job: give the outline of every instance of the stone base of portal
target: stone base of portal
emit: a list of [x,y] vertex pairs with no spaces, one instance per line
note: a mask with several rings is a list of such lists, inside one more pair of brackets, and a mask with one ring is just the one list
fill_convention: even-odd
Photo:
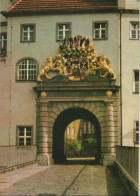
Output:
[[48,165],[53,165],[54,163],[52,156],[52,154],[51,154],[47,153],[49,154],[41,154],[37,155],[37,160],[39,165],[47,166]]
[[114,154],[110,154],[112,155],[103,155],[100,160],[100,164],[103,165],[113,165],[115,161],[116,155]]

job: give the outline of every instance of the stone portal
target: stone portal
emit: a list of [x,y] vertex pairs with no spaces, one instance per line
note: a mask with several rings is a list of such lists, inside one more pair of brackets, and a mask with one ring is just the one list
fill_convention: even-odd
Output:
[[78,81],[80,82],[71,81],[51,80],[47,81],[42,84],[38,83],[38,85],[33,89],[38,93],[37,104],[37,136],[38,156],[38,160],[40,164],[44,165],[48,165],[52,164],[60,159],[60,163],[64,157],[63,147],[64,143],[64,131],[67,125],[74,120],[79,118],[86,119],[91,121],[95,124],[97,128],[99,133],[98,146],[98,154],[97,159],[100,164],[106,165],[112,163],[115,157],[115,146],[118,142],[118,106],[117,98],[118,86],[114,85],[114,81],[110,82],[110,80],[106,79],[102,79],[102,81],[97,80],[91,81]]
[[112,162],[115,156],[115,144],[117,144],[118,138],[118,127],[117,96],[118,86],[115,85],[116,77],[111,66],[109,59],[104,56],[97,56],[94,47],[94,43],[89,41],[88,37],[83,37],[79,35],[76,37],[67,38],[60,44],[57,56],[54,61],[51,56],[48,56],[46,64],[40,72],[37,78],[38,83],[34,90],[38,93],[37,106],[37,132],[38,154],[38,160],[42,165],[52,164],[58,160],[62,161],[64,157],[64,131],[67,125],[74,120],[80,118],[89,120],[95,123],[96,127],[98,130],[98,152],[97,158],[98,162],[105,165]]

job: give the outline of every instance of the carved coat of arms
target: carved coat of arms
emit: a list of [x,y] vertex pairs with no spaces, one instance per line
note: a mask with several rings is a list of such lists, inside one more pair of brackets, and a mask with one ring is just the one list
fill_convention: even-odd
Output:
[[83,37],[79,35],[76,37],[72,36],[67,39],[64,39],[62,44],[59,45],[58,55],[57,53],[55,60],[50,56],[47,57],[47,61],[45,66],[41,70],[37,78],[37,81],[41,82],[45,79],[49,80],[54,79],[52,78],[62,75],[60,76],[66,77],[70,80],[75,81],[80,81],[91,75],[93,76],[96,75],[98,70],[100,70],[100,77],[103,78],[108,78],[108,77],[112,80],[116,80],[116,77],[112,68],[111,67],[109,59],[107,58],[103,55],[99,57],[97,57],[94,49],[94,43],[89,41],[88,37]]

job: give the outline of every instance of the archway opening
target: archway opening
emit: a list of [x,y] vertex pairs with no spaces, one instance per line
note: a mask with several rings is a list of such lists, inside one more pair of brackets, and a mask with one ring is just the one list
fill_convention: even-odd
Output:
[[[53,155],[54,163],[57,164],[68,163],[70,159],[70,151],[68,154],[68,145],[66,141],[67,136],[69,133],[68,128],[69,130],[70,125],[75,123],[76,121],[80,124],[80,123],[84,125],[90,124],[89,127],[90,125],[92,129],[88,130],[87,128],[82,130],[80,130],[80,125],[79,127],[78,131],[77,131],[73,129],[71,131],[71,135],[75,136],[73,141],[78,143],[78,145],[85,143],[87,149],[84,148],[82,152],[82,150],[78,152],[72,152],[74,156],[77,155],[76,158],[79,158],[80,163],[87,161],[87,158],[91,158],[91,157],[95,158],[95,159],[94,163],[98,163],[100,159],[101,151],[101,130],[100,125],[98,120],[92,113],[85,109],[79,108],[71,108],[62,112],[57,118],[54,125],[53,132]],[[89,144],[86,143],[90,142],[91,138],[93,138],[97,141],[94,142],[96,143],[94,147],[89,149]],[[84,160],[83,161],[82,157],[88,157]],[[80,133],[82,137],[80,141]],[[69,150],[73,151],[72,147],[71,150],[69,147]],[[76,144],[72,144],[71,146],[75,145]],[[75,126],[71,127],[74,128],[74,127]]]
[[97,147],[98,141],[98,133],[94,125],[91,121],[84,120],[82,119],[77,119],[79,120],[72,121],[67,127],[64,134],[64,155],[66,160],[70,162],[76,162],[85,161],[90,162],[94,160],[98,152],[97,149],[99,148]]

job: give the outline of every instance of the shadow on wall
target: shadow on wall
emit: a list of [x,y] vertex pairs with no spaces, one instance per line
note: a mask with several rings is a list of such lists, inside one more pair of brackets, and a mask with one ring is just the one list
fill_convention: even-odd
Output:
[[107,186],[108,196],[130,196],[124,185],[121,181],[121,180],[116,171],[114,166],[113,165],[111,166],[107,166],[106,169],[106,176]]

